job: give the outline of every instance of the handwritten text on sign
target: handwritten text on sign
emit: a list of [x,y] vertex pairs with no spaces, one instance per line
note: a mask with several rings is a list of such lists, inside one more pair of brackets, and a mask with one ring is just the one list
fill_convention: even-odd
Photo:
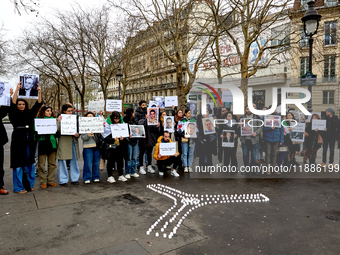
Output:
[[161,154],[161,156],[173,156],[176,152],[176,143],[174,142],[170,142],[172,143],[160,143],[159,150],[159,154]]
[[89,111],[93,111],[91,112],[96,111],[97,113],[101,110],[104,111],[104,109],[105,101],[101,100],[103,101],[89,101],[88,110]]
[[113,139],[114,138],[125,137],[129,137],[128,125],[126,124],[113,124],[111,125],[110,125]]
[[171,105],[178,106],[178,100],[177,96],[166,96],[165,99],[165,107],[171,107],[173,106]]
[[318,129],[320,131],[324,131],[326,127],[326,120],[322,120],[314,119],[312,121],[312,130],[314,130]]
[[106,102],[106,111],[111,112],[115,111],[120,112],[122,111],[122,100],[113,100],[107,99]]
[[73,135],[77,133],[77,117],[76,115],[66,114],[61,114],[62,117],[61,122],[61,135]]
[[38,133],[39,135],[48,134],[55,134],[57,131],[57,123],[55,118],[49,119],[44,119],[36,118],[35,121],[35,129]]
[[102,133],[104,132],[103,119],[100,117],[79,117],[79,134],[87,134],[92,132],[93,133]]

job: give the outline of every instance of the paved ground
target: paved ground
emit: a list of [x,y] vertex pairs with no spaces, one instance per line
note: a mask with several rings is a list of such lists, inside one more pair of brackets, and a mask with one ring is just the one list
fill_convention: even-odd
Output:
[[[23,195],[15,194],[11,191],[9,195],[0,197],[0,254],[173,254],[328,254],[340,254],[339,238],[340,234],[340,204],[339,179],[297,179],[282,177],[269,179],[259,178],[238,178],[194,179],[182,172],[179,178],[167,177],[161,178],[157,175],[147,175],[124,183],[106,184],[107,175],[104,171],[101,176],[101,183],[97,184],[50,188],[41,191],[38,181],[35,186],[36,190]],[[214,203],[194,210],[185,219],[175,235],[170,239],[155,236],[155,231],[146,236],[146,232],[153,223],[173,205],[172,200],[147,188],[148,184],[162,184],[190,194],[205,195],[257,194],[261,193],[269,197],[270,201],[262,203]],[[5,147],[5,188],[12,190],[12,175],[9,169],[9,143]],[[169,234],[169,230],[176,222],[171,222],[165,232]],[[161,234],[160,225],[156,225],[156,230]],[[338,162],[338,150],[336,150],[336,162]],[[237,156],[241,163],[241,153]],[[6,125],[10,134],[11,127]],[[298,162],[303,160],[298,156]]]

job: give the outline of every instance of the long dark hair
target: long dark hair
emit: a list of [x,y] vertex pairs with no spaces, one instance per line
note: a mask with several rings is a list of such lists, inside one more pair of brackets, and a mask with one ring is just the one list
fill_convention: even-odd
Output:
[[129,120],[132,119],[132,116],[134,112],[134,108],[130,108],[132,107],[128,108],[125,110],[125,114],[126,116]]
[[25,103],[25,109],[22,111],[25,112],[25,113],[29,111],[29,106],[27,101],[23,99],[17,99],[16,105],[17,104],[19,104],[17,103],[21,101]]
[[117,117],[119,118],[119,122],[117,123],[121,123],[120,114],[119,112],[115,111],[111,113],[113,114],[110,115],[111,122],[115,124],[114,118]]
[[73,110],[73,106],[69,104],[64,104],[62,107],[61,112],[62,114],[66,113],[66,112],[68,108],[72,108]]
[[44,106],[41,108],[40,109],[38,113],[38,116],[36,117],[40,118],[44,118],[45,114],[45,112],[47,109],[51,109],[52,113],[51,117],[55,118],[56,116],[54,112],[53,111],[51,106]]

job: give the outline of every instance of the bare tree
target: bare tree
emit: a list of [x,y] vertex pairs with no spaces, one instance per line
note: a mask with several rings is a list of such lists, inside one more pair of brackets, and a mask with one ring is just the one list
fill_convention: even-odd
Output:
[[35,13],[37,17],[39,13],[39,11],[38,10],[40,6],[40,0],[10,0],[13,2],[14,6],[14,11],[18,13],[20,15],[24,12],[28,13],[27,14],[31,13]]
[[3,27],[0,27],[0,64],[1,62],[0,69],[0,75],[6,74],[5,73],[5,65],[7,50],[7,43],[4,38],[4,32]]
[[[188,0],[164,0],[160,1],[156,0],[147,1],[129,0],[120,2],[107,0],[114,6],[122,10],[130,16],[140,20],[146,33],[150,33],[150,37],[154,38],[165,56],[172,62],[176,69],[177,93],[180,108],[184,110],[186,102],[186,96],[189,92],[193,83],[199,66],[205,57],[211,36],[202,37],[202,32],[206,32],[206,30],[211,23],[210,19],[202,9],[202,5],[200,1]],[[183,73],[187,72],[189,77],[188,82],[183,83]],[[198,20],[196,15],[201,14]],[[204,16],[202,19],[202,12]]]

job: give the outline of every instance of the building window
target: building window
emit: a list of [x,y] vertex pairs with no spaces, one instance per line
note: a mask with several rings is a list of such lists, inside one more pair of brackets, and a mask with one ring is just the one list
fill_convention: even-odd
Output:
[[185,86],[186,82],[186,76],[184,72],[183,74],[183,83]]
[[337,42],[337,37],[336,39],[337,33],[337,22],[333,21],[334,22],[325,22],[324,27],[324,44],[327,45],[335,45]]
[[288,46],[290,42],[290,38],[289,36],[290,32],[290,28],[287,26],[278,26],[280,27],[276,27],[271,30],[271,38],[272,36],[271,46],[275,46],[279,45],[280,47],[284,47]]
[[305,33],[304,30],[303,26],[302,28],[301,26],[301,32],[300,43],[300,47],[306,47],[310,46],[308,44],[308,38]]
[[300,58],[300,78],[303,74],[304,76],[309,69],[309,57],[304,57]]
[[334,91],[323,91],[323,104],[334,104]]
[[338,0],[325,0],[325,4],[327,7],[336,6],[338,2]]
[[170,80],[171,83],[173,83],[173,75],[171,75]]
[[162,96],[162,92],[161,93],[160,91],[159,96]]
[[170,91],[170,96],[173,96],[173,90]]
[[327,55],[325,56],[324,57],[324,75],[323,80],[327,82],[335,81],[336,76],[335,75],[335,67],[336,59],[335,55]]

